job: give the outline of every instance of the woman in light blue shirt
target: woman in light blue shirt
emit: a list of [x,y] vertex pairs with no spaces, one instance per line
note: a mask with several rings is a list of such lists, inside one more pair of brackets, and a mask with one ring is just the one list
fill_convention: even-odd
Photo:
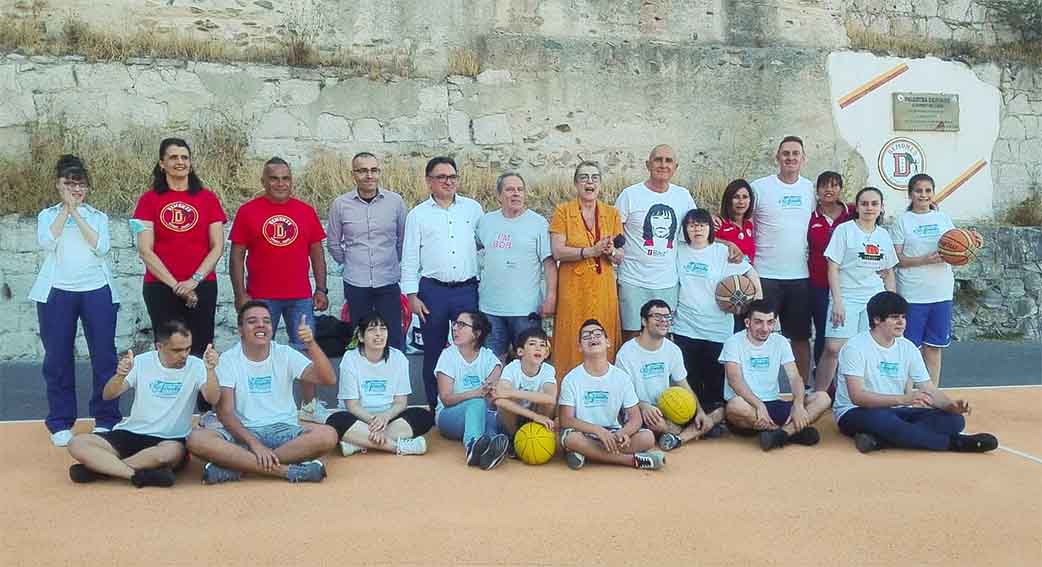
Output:
[[119,307],[117,294],[106,258],[110,248],[108,215],[84,203],[90,184],[88,172],[80,157],[63,154],[56,166],[56,186],[61,202],[41,211],[38,216],[38,242],[45,255],[42,266],[28,298],[36,303],[41,337],[45,352],[42,372],[46,383],[49,409],[45,422],[55,446],[66,446],[73,436],[71,430],[77,417],[74,358],[77,321],[81,321],[91,360],[93,373],[93,390],[88,410],[95,421],[95,432],[107,431],[122,419],[117,400],[106,401],[101,397],[104,385],[115,372],[117,364],[115,345],[116,315]]

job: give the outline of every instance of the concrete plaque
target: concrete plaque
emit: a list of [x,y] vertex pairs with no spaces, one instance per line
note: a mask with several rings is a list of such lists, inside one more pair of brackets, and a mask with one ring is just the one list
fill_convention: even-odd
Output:
[[959,95],[942,93],[920,93],[896,92],[892,94],[893,118],[893,131],[917,131],[958,132],[960,128],[959,103]]

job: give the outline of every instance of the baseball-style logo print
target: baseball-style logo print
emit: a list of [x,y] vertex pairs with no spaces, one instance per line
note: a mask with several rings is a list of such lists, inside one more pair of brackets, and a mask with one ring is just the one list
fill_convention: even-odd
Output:
[[280,214],[269,217],[264,223],[262,228],[262,232],[266,240],[272,245],[281,247],[286,246],[294,242],[299,234],[299,228],[293,219],[285,215]]
[[199,220],[199,214],[196,208],[190,204],[179,201],[168,203],[161,211],[159,216],[161,224],[168,229],[175,232],[185,232],[190,230],[195,227]]

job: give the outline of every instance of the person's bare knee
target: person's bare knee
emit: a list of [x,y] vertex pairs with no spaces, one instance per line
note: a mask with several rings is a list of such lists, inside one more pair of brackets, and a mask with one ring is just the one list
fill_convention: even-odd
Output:
[[95,434],[82,434],[74,437],[70,442],[67,449],[71,456],[81,462],[85,455],[94,450],[102,450],[114,456],[118,456],[118,452],[103,438]]
[[655,446],[655,437],[653,433],[646,429],[640,430],[631,437],[627,453],[633,453],[647,451]]
[[725,409],[725,416],[727,421],[741,427],[752,429],[756,421],[755,410],[743,399],[739,397],[735,397],[728,402]]

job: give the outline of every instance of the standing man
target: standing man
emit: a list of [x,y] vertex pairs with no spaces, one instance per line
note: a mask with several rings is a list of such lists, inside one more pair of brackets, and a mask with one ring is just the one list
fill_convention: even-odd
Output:
[[814,184],[799,174],[806,158],[802,139],[795,136],[786,136],[779,145],[776,155],[779,173],[754,180],[751,185],[755,195],[756,205],[753,216],[757,249],[754,265],[760,276],[764,297],[773,303],[781,320],[781,333],[789,339],[800,376],[810,376],[811,303],[809,281],[807,226],[816,207]]
[[[310,327],[314,327],[314,310],[323,311],[328,308],[325,259],[322,244],[325,232],[313,207],[293,197],[293,182],[289,164],[277,156],[265,162],[261,180],[265,193],[241,206],[235,216],[230,235],[232,246],[229,262],[229,271],[237,310],[251,300],[263,301],[271,311],[272,334],[277,333],[280,318],[285,320],[289,345],[304,354],[308,351],[296,332],[302,316]],[[302,388],[302,404],[307,407],[315,395],[315,387],[309,384]],[[309,278],[309,264],[315,280],[314,293]]]
[[636,336],[641,330],[640,308],[651,299],[662,299],[674,310],[677,304],[678,284],[675,262],[680,230],[680,218],[697,206],[687,189],[670,183],[677,170],[678,164],[675,151],[669,145],[659,145],[654,147],[645,165],[650,175],[647,180],[624,189],[615,202],[624,226],[625,243],[624,248],[625,255],[618,271],[619,302],[624,341]]
[[[796,367],[789,341],[773,332],[776,318],[775,308],[766,300],[760,299],[749,303],[745,320],[746,329],[735,334],[725,341],[719,360],[724,365],[726,378],[724,396],[726,401],[725,416],[733,431],[741,435],[758,433],[761,448],[766,451],[792,443],[809,446],[817,444],[820,439],[818,431],[812,426],[830,406],[831,400],[825,391],[805,394],[803,380]],[[789,381],[793,398],[791,402],[781,399],[778,380],[779,368],[783,368]]]
[[[527,208],[525,182],[519,174],[507,171],[497,178],[496,190],[501,209],[485,214],[478,223],[477,236],[479,244],[484,250],[484,260],[479,287],[480,310],[490,319],[493,328],[485,344],[503,361],[511,345],[517,348],[516,340],[522,331],[539,324],[541,318],[552,315],[556,307],[557,267],[550,246],[548,224],[545,218]],[[545,293],[541,293],[544,274],[546,282]]]
[[343,267],[344,296],[348,304],[351,321],[356,323],[375,310],[387,323],[390,346],[404,352],[401,309],[400,268],[406,224],[406,208],[401,195],[380,187],[380,163],[374,154],[363,152],[355,155],[352,161],[352,175],[357,189],[340,196],[330,205],[327,247],[332,258]]
[[436,410],[438,394],[434,369],[448,338],[450,322],[462,311],[476,311],[478,307],[478,278],[476,227],[484,211],[478,202],[457,194],[459,179],[455,162],[451,157],[434,157],[426,164],[425,175],[431,197],[413,208],[407,215],[402,260],[402,290],[408,297],[412,311],[420,318],[424,345],[423,377],[426,397],[432,411]]

